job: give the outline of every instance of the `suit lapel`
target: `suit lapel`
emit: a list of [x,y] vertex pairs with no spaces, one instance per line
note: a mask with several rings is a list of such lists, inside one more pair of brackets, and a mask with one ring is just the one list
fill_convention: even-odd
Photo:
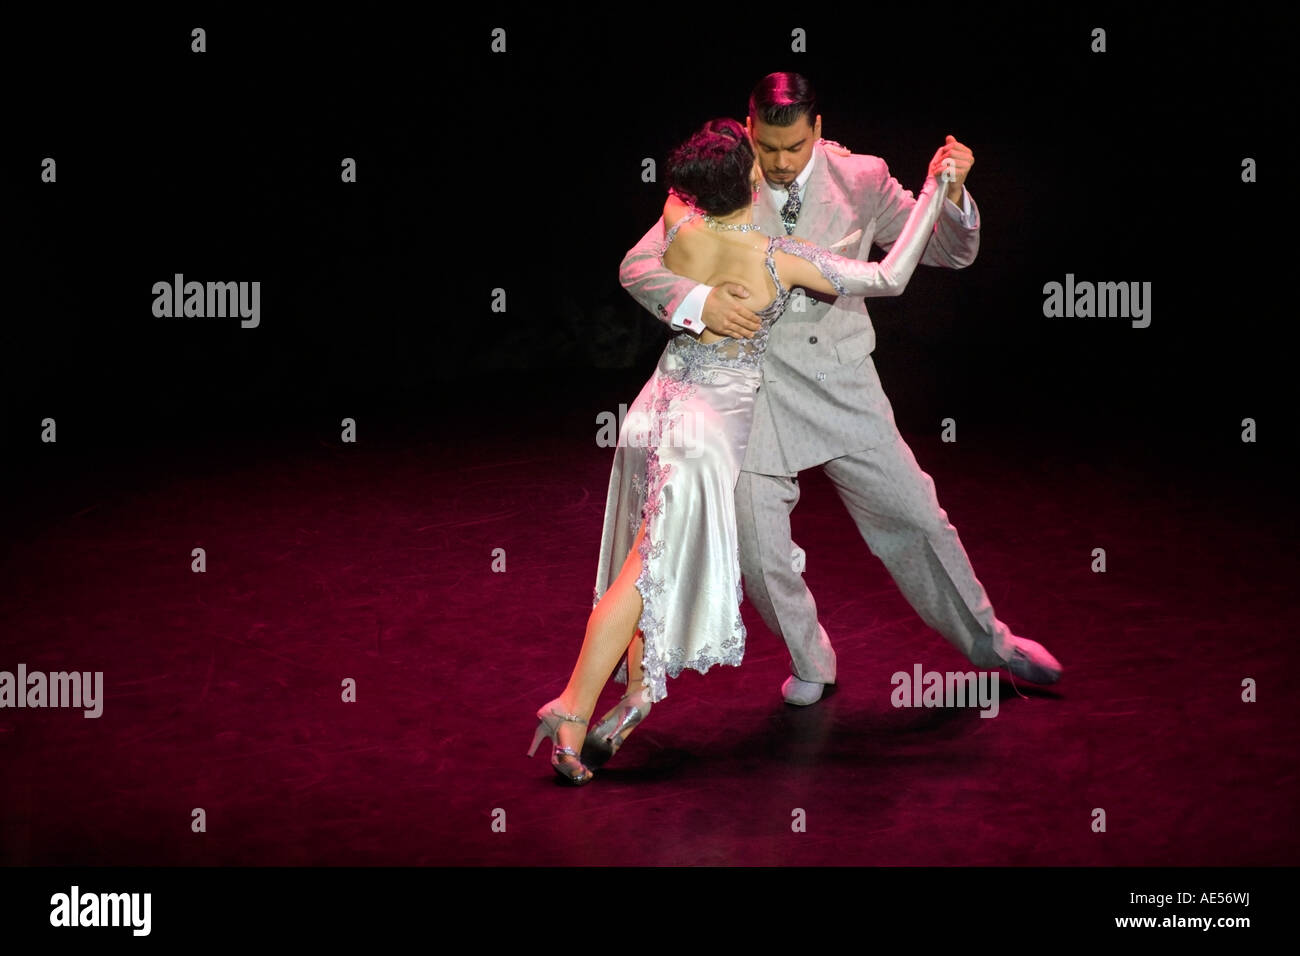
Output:
[[[817,144],[814,148],[815,154],[815,164],[804,190],[805,196],[793,236],[824,244],[835,241],[840,237],[826,239],[826,233],[837,209],[847,204],[847,200],[829,172],[829,162],[821,147]],[[777,221],[779,225],[780,219],[778,210]]]
[[[816,154],[813,170],[804,188],[804,199],[793,235],[822,245],[839,240],[840,236],[827,237],[827,230],[832,228],[840,210],[851,208],[851,204],[830,172],[829,160],[818,144],[814,149]],[[784,237],[785,231],[780,212],[780,205],[773,200],[770,190],[765,187],[758,189],[758,200],[754,207],[754,221],[767,235]]]

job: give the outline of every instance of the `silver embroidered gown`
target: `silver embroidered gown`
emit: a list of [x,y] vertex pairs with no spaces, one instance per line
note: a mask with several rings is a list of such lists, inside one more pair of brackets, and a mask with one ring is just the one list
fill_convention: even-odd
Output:
[[[771,326],[783,312],[791,293],[780,281],[773,256],[778,250],[810,260],[842,295],[895,295],[907,280],[920,257],[943,198],[933,176],[929,178],[901,235],[882,264],[845,259],[788,237],[770,238],[765,263],[777,291],[772,303],[757,313],[761,326],[751,339],[726,339],[705,345],[685,331],[670,339],[655,370],[628,411],[620,431],[608,490],[593,607],[618,577],[644,517],[647,528],[639,548],[643,566],[635,583],[644,604],[638,626],[644,637],[643,670],[647,701],[666,697],[666,678],[690,669],[705,673],[715,664],[740,665],[747,637],[740,610],[743,594],[734,506],[734,490],[746,451],[755,393],[761,382],[761,363]],[[681,226],[697,214],[683,216],[664,237],[661,258]],[[614,679],[627,682],[626,658]]]

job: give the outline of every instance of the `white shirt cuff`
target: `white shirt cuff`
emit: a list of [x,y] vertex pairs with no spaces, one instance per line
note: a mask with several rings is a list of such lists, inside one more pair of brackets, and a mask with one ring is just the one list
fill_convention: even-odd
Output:
[[963,185],[961,218],[962,224],[967,228],[974,228],[974,216],[968,194]]
[[670,326],[675,329],[685,329],[692,332],[697,333],[703,330],[705,326],[701,318],[705,301],[712,290],[712,286],[700,284],[684,298],[673,314],[670,320]]

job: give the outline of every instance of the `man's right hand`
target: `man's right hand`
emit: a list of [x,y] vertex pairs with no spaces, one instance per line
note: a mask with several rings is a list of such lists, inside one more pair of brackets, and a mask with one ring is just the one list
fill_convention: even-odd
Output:
[[707,328],[716,334],[736,338],[752,338],[760,327],[760,318],[743,304],[743,300],[749,298],[749,291],[738,283],[727,283],[713,288],[705,300],[701,318]]

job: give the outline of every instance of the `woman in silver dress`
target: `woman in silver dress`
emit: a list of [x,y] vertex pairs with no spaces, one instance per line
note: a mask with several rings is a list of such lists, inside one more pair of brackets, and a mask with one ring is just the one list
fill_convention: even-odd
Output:
[[[579,786],[592,778],[591,768],[609,759],[654,703],[666,697],[666,678],[689,668],[703,673],[716,664],[739,665],[744,652],[745,632],[740,613],[742,590],[733,495],[745,451],[768,333],[796,286],[836,295],[893,296],[902,293],[928,241],[944,196],[938,177],[945,167],[940,149],[899,239],[880,264],[846,259],[794,238],[765,236],[753,224],[753,194],[759,173],[745,128],[732,119],[712,120],[673,153],[667,167],[671,191],[664,210],[665,236],[661,254],[664,267],[710,286],[733,281],[751,290],[761,328],[748,340],[682,330],[673,337],[622,424],[610,480],[593,606],[580,655],[563,694],[539,709],[530,757],[546,736],[553,740],[552,767],[562,779]],[[581,728],[590,721],[598,695],[622,657],[615,680],[628,683],[628,693],[585,739]]]

